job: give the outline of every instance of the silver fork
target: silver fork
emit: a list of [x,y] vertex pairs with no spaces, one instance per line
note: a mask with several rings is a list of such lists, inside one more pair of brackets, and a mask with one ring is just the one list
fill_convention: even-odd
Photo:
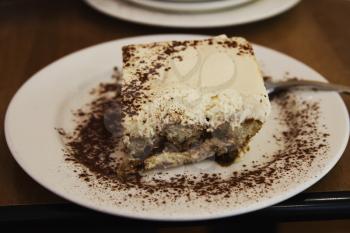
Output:
[[275,93],[281,91],[294,88],[307,88],[315,90],[330,91],[337,91],[335,92],[350,94],[350,87],[348,86],[341,85],[322,82],[317,81],[301,80],[292,80],[282,81],[276,82],[268,80],[265,80],[264,83],[268,93],[270,95]]

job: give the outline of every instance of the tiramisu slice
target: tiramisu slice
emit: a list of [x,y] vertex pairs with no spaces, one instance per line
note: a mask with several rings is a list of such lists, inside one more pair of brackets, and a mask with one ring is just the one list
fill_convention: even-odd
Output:
[[203,40],[173,41],[123,46],[122,114],[122,123],[124,130],[123,142],[126,151],[129,155],[127,169],[131,172],[171,167],[197,162],[213,156],[220,162],[232,162],[240,152],[244,151],[249,141],[259,130],[268,117],[270,110],[270,105],[262,76],[255,58],[251,44],[244,39],[238,37],[228,38],[225,35]]

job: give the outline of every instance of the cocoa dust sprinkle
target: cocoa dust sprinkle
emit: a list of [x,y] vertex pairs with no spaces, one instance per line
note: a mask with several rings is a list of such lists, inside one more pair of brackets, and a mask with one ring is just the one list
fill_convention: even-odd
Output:
[[[168,65],[166,61],[169,57],[174,60],[183,61],[184,58],[178,54],[190,47],[195,48],[200,45],[212,45],[223,48],[237,48],[237,55],[243,56],[246,55],[254,55],[253,49],[249,42],[238,42],[229,38],[222,38],[218,41],[216,41],[211,38],[200,41],[196,40],[188,41],[173,41],[161,44],[157,43],[153,43],[146,45],[138,45],[144,48],[149,48],[157,50],[157,57],[150,59],[149,63],[142,59],[138,55],[136,45],[127,45],[122,48],[124,69],[128,69],[128,67],[132,66],[136,63],[136,69],[131,71],[134,78],[128,82],[124,83],[122,90],[122,95],[121,100],[123,113],[131,117],[137,115],[140,109],[141,104],[151,95],[148,91],[149,81],[158,77],[161,69],[167,71],[171,68],[165,67]],[[138,63],[142,65],[137,65]]]
[[87,105],[88,111],[76,110],[75,116],[78,123],[74,131],[69,134],[62,129],[58,129],[58,134],[62,136],[66,142],[64,151],[66,161],[81,169],[75,169],[79,178],[91,186],[102,186],[110,189],[115,192],[126,191],[136,187],[137,192],[128,195],[132,197],[138,197],[146,201],[161,205],[184,197],[188,200],[199,197],[208,202],[212,202],[214,197],[222,199],[229,198],[236,192],[243,192],[258,186],[264,188],[260,190],[267,190],[282,177],[291,176],[291,171],[306,172],[317,157],[323,156],[329,148],[327,139],[330,135],[326,132],[318,124],[320,113],[319,103],[300,100],[294,93],[282,93],[273,99],[273,103],[280,112],[277,120],[284,130],[275,134],[273,139],[283,147],[271,155],[262,154],[261,157],[266,158],[264,163],[260,164],[255,161],[251,167],[245,166],[239,171],[234,171],[226,177],[220,173],[211,173],[210,171],[194,175],[186,173],[174,175],[168,179],[161,178],[164,171],[156,173],[146,180],[142,177],[132,177],[126,180],[118,177],[118,170],[122,164],[121,159],[115,157],[115,152],[120,146],[121,127],[120,122],[120,88],[115,81],[108,83],[102,83],[91,92],[95,99]]

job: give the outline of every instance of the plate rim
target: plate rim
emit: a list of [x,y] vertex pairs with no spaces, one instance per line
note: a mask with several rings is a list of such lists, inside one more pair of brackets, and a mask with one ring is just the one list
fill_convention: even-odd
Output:
[[[53,188],[54,185],[51,185],[37,177],[33,173],[30,168],[26,168],[21,162],[21,156],[17,154],[14,143],[11,137],[11,132],[9,121],[11,113],[11,109],[13,109],[16,98],[23,89],[40,76],[40,73],[67,58],[81,52],[96,48],[96,47],[110,43],[119,42],[123,43],[130,40],[147,39],[154,38],[157,40],[173,37],[187,37],[199,38],[208,37],[208,35],[190,34],[155,34],[151,35],[130,37],[108,41],[90,46],[76,51],[66,55],[45,66],[35,73],[23,83],[13,96],[7,107],[4,122],[5,139],[12,156],[16,162],[32,179],[51,192],[65,199],[81,206],[111,215],[136,219],[164,221],[174,222],[179,221],[194,221],[215,219],[236,216],[257,210],[279,203],[292,197],[310,187],[324,177],[336,164],[340,159],[343,154],[348,142],[349,136],[349,120],[345,121],[347,130],[347,137],[342,138],[341,146],[338,150],[338,154],[333,156],[323,169],[323,173],[314,178],[310,179],[294,188],[286,194],[279,194],[261,203],[251,205],[250,208],[244,208],[244,211],[224,212],[206,215],[205,217],[198,216],[190,218],[183,218],[168,216],[165,218],[159,215],[146,216],[142,214],[131,214],[113,211],[113,208],[107,208],[80,201],[80,199],[65,194],[62,189]],[[324,79],[325,79],[322,75],[312,68],[304,63],[286,54],[264,46],[254,44],[254,45],[286,57],[304,65]],[[343,100],[339,94],[335,94],[341,102],[342,109],[345,114],[343,117],[349,119],[349,113]]]
[[[277,10],[272,13],[264,14],[261,16],[248,19],[234,22],[227,22],[223,23],[212,21],[211,25],[194,25],[180,24],[176,23],[172,24],[166,23],[162,21],[158,21],[158,23],[150,22],[144,20],[129,18],[125,16],[119,14],[117,15],[99,7],[92,2],[95,0],[83,0],[86,4],[95,10],[101,13],[110,17],[119,19],[125,21],[143,25],[154,26],[165,28],[167,27],[172,28],[217,28],[231,26],[237,26],[256,22],[272,18],[285,12],[291,9],[301,2],[301,0],[289,0],[288,4],[281,9]],[[129,8],[140,8],[140,6],[136,6],[130,3],[123,3]],[[173,14],[177,14],[181,17],[181,13],[171,12]],[[233,12],[236,8],[231,8],[233,9],[227,10]],[[243,5],[239,7],[246,7]],[[258,0],[263,1],[265,0]],[[121,0],[116,1],[122,1]],[[156,11],[158,10],[153,10]]]
[[[238,2],[234,2],[231,0],[210,1],[202,2],[181,2],[163,1],[151,0],[147,1],[143,0],[124,0],[141,6],[148,7],[154,10],[163,11],[167,11],[175,13],[181,13],[181,9],[182,10],[187,13],[202,13],[220,10],[224,10],[226,8],[232,8],[237,7],[241,5],[251,3],[257,0],[238,0]],[[186,10],[186,4],[190,8]],[[168,10],[166,8],[168,4]],[[197,8],[194,6],[197,5]]]

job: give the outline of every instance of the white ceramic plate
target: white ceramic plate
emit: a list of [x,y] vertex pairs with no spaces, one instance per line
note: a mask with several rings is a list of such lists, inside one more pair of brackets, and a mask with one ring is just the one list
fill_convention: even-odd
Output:
[[152,8],[166,11],[179,12],[188,12],[188,13],[192,12],[211,11],[223,9],[231,7],[238,6],[242,4],[251,2],[253,0],[235,0],[217,1],[195,2],[174,2],[168,1],[164,2],[160,1],[144,0],[127,0],[129,1],[139,5]]
[[278,15],[286,11],[296,5],[301,0],[259,0],[249,4],[243,5],[239,7],[214,12],[193,14],[169,12],[164,12],[150,9],[127,2],[123,0],[85,0],[89,5],[97,10],[110,16],[137,23],[167,27],[188,28],[208,28],[225,26],[238,25],[257,21]]
[[[151,1],[166,2],[185,2],[189,3],[194,2],[204,2],[219,1],[228,1],[226,0],[149,0]],[[241,1],[239,0],[231,0],[234,1]]]
[[[117,40],[100,44],[71,54],[49,65],[34,75],[21,87],[13,98],[7,110],[5,121],[5,133],[7,142],[15,159],[25,172],[40,184],[59,196],[83,206],[96,210],[116,215],[145,219],[168,220],[193,220],[210,219],[241,214],[260,209],[277,203],[287,199],[309,187],[320,179],[334,166],[341,156],[346,146],[349,134],[349,121],[347,109],[339,95],[335,93],[325,92],[296,92],[302,100],[311,101],[319,101],[321,114],[318,125],[323,125],[327,128],[329,147],[328,151],[318,158],[301,173],[297,171],[289,171],[289,175],[293,175],[293,179],[288,176],[281,177],[267,189],[259,186],[253,187],[253,193],[259,191],[259,196],[250,196],[248,192],[238,192],[233,196],[225,200],[219,199],[212,202],[207,202],[200,198],[195,198],[190,201],[181,198],[174,203],[170,201],[165,204],[151,203],[142,204],[142,198],[128,197],[128,193],[136,190],[120,191],[113,191],[97,185],[90,187],[73,172],[74,166],[65,161],[62,150],[64,146],[60,137],[54,127],[71,128],[74,124],[71,111],[86,103],[89,90],[102,81],[109,81],[112,73],[112,67],[121,65],[121,46],[132,43],[140,43],[154,41],[191,39],[204,37],[196,35],[153,35]],[[260,156],[279,149],[279,145],[267,142],[274,140],[272,135],[282,129],[274,118],[280,114],[274,107],[268,121],[252,141],[250,145],[251,150],[237,163],[225,168],[209,161],[170,170],[168,176],[181,173],[196,174],[202,171],[227,172],[244,170],[243,165],[253,159],[261,163],[268,158]],[[314,80],[325,80],[322,76],[307,66],[288,56],[267,48],[258,45],[254,45],[255,52],[264,72],[280,80],[288,70],[293,76],[302,77]],[[149,173],[151,177],[155,174]]]

